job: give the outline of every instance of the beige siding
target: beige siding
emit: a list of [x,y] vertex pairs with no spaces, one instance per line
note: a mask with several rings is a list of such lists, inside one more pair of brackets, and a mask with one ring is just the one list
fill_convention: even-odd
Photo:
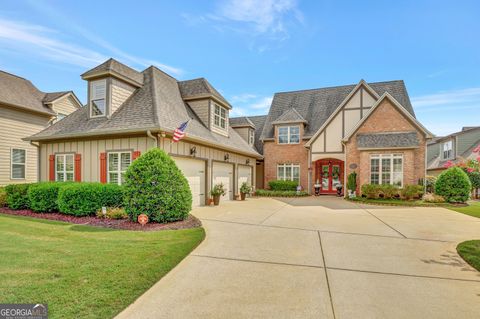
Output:
[[212,131],[221,135],[228,136],[229,120],[229,111],[230,110],[226,109],[226,129],[225,129],[215,126],[214,117],[214,109],[215,103],[211,102],[210,104],[211,112],[210,111],[211,117],[210,121],[211,125],[211,131]]
[[78,104],[75,100],[71,95],[69,95],[64,97],[52,104],[52,108],[54,112],[59,113],[66,115],[67,115],[77,110]]
[[210,103],[209,99],[202,99],[204,100],[189,101],[188,104],[207,128],[208,128],[210,124],[209,119],[209,107]]
[[249,142],[248,137],[248,133],[250,129],[251,128],[245,127],[238,127],[240,128],[235,128],[235,130],[248,144]]
[[350,99],[345,105],[344,108],[346,109],[355,108],[359,108],[361,104],[361,90],[358,90]]
[[326,152],[342,152],[342,146],[341,139],[343,138],[342,123],[342,111],[336,115],[334,119],[330,122],[325,131],[326,135]]
[[115,78],[112,78],[111,87],[111,114],[112,114],[130,97],[135,90],[135,87],[131,85],[119,80]]
[[346,109],[344,115],[344,132],[343,136],[344,136],[350,132],[360,120],[361,118],[361,114],[360,110],[356,109],[350,110]]
[[[41,115],[18,110],[5,106],[0,105],[0,185],[15,183],[37,182],[37,167],[38,151],[36,147],[21,139],[39,132],[46,126],[50,118],[49,116]],[[11,148],[18,148],[26,150],[26,178],[23,180],[12,180],[10,168],[11,166]]]
[[322,132],[312,144],[311,148],[312,152],[324,152],[325,150],[324,144],[325,146],[324,139],[325,139],[324,132]]

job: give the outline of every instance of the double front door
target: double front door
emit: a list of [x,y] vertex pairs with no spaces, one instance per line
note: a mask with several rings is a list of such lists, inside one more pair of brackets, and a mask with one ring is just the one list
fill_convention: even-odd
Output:
[[335,159],[325,159],[316,161],[315,170],[315,184],[320,186],[320,194],[335,194],[337,191],[337,186],[343,185],[343,170],[344,166],[343,161]]

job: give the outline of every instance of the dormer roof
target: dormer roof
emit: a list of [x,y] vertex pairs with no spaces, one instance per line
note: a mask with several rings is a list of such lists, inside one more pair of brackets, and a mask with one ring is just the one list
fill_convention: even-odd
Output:
[[225,106],[231,109],[232,107],[228,101],[204,78],[199,78],[190,80],[183,81],[179,81],[178,84],[183,100],[191,100],[205,98],[212,98],[216,99]]
[[103,63],[87,71],[81,75],[82,79],[87,80],[100,77],[107,76],[112,76],[129,83],[139,88],[143,83],[143,74],[140,72],[112,58],[111,58]]
[[295,108],[291,108],[286,110],[283,114],[274,121],[271,123],[274,125],[278,124],[295,123],[302,123],[306,124],[308,123],[298,112]]
[[244,117],[240,117],[230,118],[229,121],[230,126],[234,128],[245,127],[250,127],[254,129],[255,129],[255,125],[248,117],[242,116]]

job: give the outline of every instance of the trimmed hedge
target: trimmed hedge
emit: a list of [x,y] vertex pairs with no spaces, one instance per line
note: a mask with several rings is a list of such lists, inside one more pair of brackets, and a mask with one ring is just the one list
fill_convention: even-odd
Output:
[[445,171],[440,174],[437,179],[435,186],[435,192],[436,194],[444,197],[446,201],[451,203],[460,202],[466,202],[470,198],[470,194],[472,186],[469,178],[465,172],[461,168],[457,167],[451,167]]
[[4,187],[0,187],[0,207],[2,207],[6,206],[7,202],[7,194]]
[[58,207],[61,213],[79,216],[85,216],[94,215],[102,207],[118,207],[122,205],[123,199],[123,188],[115,184],[87,183],[73,183],[64,186],[59,189],[58,196]]
[[192,194],[187,180],[170,156],[160,149],[155,148],[150,150],[143,154],[129,166],[125,175],[125,210],[132,221],[137,221],[139,214],[146,214],[151,221],[162,223],[183,220],[187,218],[192,206]]
[[294,181],[280,180],[273,180],[268,182],[270,190],[275,191],[296,191],[297,185],[298,187],[298,182]]
[[258,189],[255,193],[256,196],[271,197],[298,197],[308,196],[310,195],[306,192],[304,191],[300,191],[297,195],[297,191],[279,191],[269,190]]
[[46,182],[42,183],[32,184],[29,188],[27,193],[29,202],[29,206],[33,211],[45,213],[50,212],[58,211],[57,199],[58,197],[58,192],[60,188],[66,185],[65,183],[57,182]]
[[5,189],[7,196],[7,203],[8,207],[15,210],[24,209],[28,209],[29,207],[28,190],[31,184],[11,184],[6,186]]
[[406,185],[402,188],[389,184],[381,184],[383,185],[375,184],[364,184],[361,188],[362,195],[363,195],[369,199],[377,199],[379,198],[390,199],[399,197],[410,200],[416,198],[421,198],[423,195],[423,186],[419,185]]

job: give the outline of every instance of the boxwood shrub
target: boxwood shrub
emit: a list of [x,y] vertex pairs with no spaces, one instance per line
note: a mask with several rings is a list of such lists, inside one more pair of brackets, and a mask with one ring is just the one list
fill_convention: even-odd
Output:
[[7,196],[7,200],[6,200],[8,207],[15,210],[24,209],[28,209],[29,207],[28,190],[31,184],[25,183],[27,184],[11,184],[6,186],[5,189]]
[[298,182],[294,181],[280,180],[273,180],[268,182],[270,190],[277,191],[296,191],[297,185],[298,187]]
[[451,167],[440,174],[437,179],[435,186],[435,192],[436,194],[444,197],[447,202],[455,203],[456,202],[466,202],[470,198],[471,184],[470,180],[466,173],[462,169],[458,167]]
[[42,183],[32,184],[29,188],[27,193],[29,202],[29,206],[33,211],[38,212],[51,212],[58,211],[57,198],[58,200],[58,192],[61,187],[68,184],[57,182],[44,182]]
[[61,213],[82,216],[94,215],[102,207],[118,207],[122,205],[123,201],[123,188],[115,184],[87,183],[73,183],[64,186],[59,189],[58,196],[58,207]]
[[2,207],[6,206],[7,202],[7,194],[4,187],[0,187],[0,207]]
[[138,216],[143,213],[149,216],[150,221],[162,223],[186,219],[192,207],[192,195],[187,181],[184,175],[176,165],[172,158],[163,151],[155,148],[150,150],[143,154],[129,166],[125,175],[125,209],[132,221],[137,221]]
[[257,189],[255,193],[256,196],[269,197],[298,197],[309,196],[308,192],[303,191],[299,191],[297,195],[297,191],[277,191],[271,190]]

